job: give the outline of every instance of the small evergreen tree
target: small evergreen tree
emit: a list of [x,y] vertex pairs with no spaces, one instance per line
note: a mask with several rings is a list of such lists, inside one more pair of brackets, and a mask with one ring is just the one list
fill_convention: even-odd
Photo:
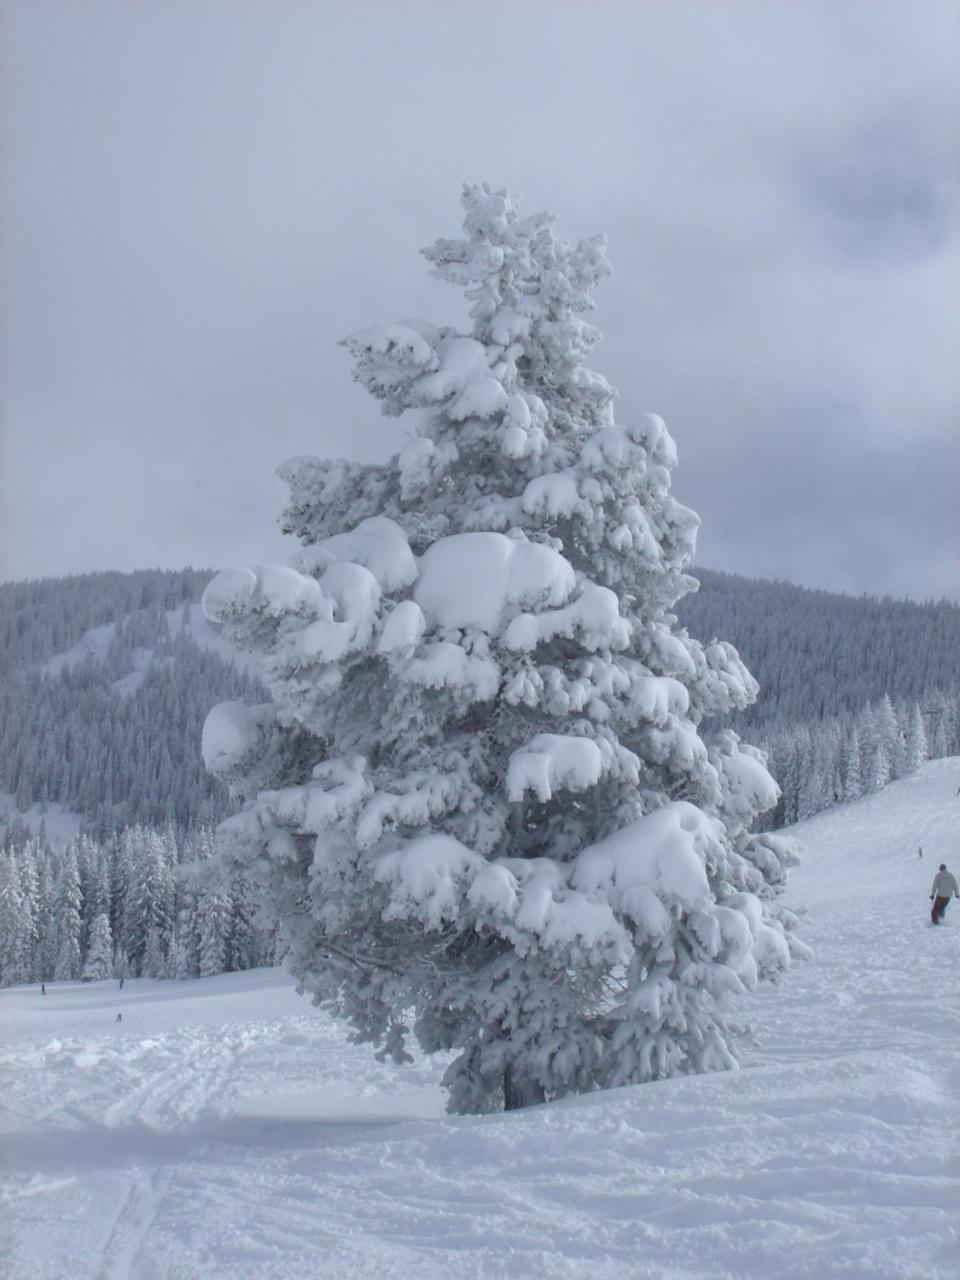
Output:
[[845,801],[852,801],[860,798],[863,793],[863,786],[860,743],[856,728],[852,726],[847,735],[844,756],[844,786],[843,797]]
[[919,704],[914,703],[908,714],[908,726],[906,734],[905,759],[905,771],[911,774],[916,772],[928,757],[928,746],[926,732],[921,711]]
[[870,763],[867,780],[867,790],[871,792],[881,791],[891,780],[890,764],[882,747],[879,743],[874,747]]
[[201,977],[212,976],[226,971],[231,921],[230,900],[228,894],[211,887],[199,898],[199,973]]
[[11,851],[0,852],[0,986],[6,986],[26,980],[28,975],[25,960],[27,945],[24,927],[24,906],[17,860]]
[[900,727],[889,694],[884,694],[874,711],[874,745],[881,750],[886,766],[887,776],[883,784],[902,775],[904,771],[904,746]]
[[102,912],[94,917],[91,927],[82,976],[86,980],[100,981],[110,976],[113,968],[113,945],[108,914]]
[[82,904],[76,846],[71,843],[63,852],[59,881],[58,946],[54,977],[59,980],[72,980],[80,976],[81,954],[80,943],[82,916]]
[[164,978],[170,976],[170,966],[168,953],[166,948],[164,935],[159,927],[152,925],[148,928],[144,944],[140,966],[140,975],[149,978]]

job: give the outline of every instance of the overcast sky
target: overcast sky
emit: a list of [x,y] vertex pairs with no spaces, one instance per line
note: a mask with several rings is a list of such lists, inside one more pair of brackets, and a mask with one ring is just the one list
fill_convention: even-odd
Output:
[[606,336],[593,361],[620,391],[619,419],[652,409],[666,418],[681,452],[673,490],[702,516],[699,564],[839,590],[960,596],[960,171],[960,7],[946,0],[805,0],[553,3],[548,0],[310,1],[3,2],[3,263],[0,576],[7,579],[107,568],[255,563],[288,555],[274,526],[281,492],[272,472],[287,457],[305,452],[382,459],[406,440],[407,423],[386,417],[353,381],[340,337],[371,322],[418,315],[438,323],[463,321],[460,294],[431,280],[418,248],[459,230],[461,182],[485,181],[519,191],[526,211],[553,209],[565,239],[606,231],[615,275],[602,286],[595,320]]

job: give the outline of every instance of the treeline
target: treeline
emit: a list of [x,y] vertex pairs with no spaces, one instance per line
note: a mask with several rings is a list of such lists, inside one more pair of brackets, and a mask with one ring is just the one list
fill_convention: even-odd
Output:
[[[0,984],[128,976],[188,978],[248,968],[273,962],[273,939],[256,926],[248,886],[238,877],[225,884],[221,870],[206,866],[213,848],[213,831],[202,826],[179,834],[171,823],[159,829],[138,824],[100,842],[85,835],[55,851],[16,820],[8,829],[0,859]],[[937,697],[925,715],[918,703],[895,705],[887,697],[853,715],[832,717],[812,726],[783,727],[762,742],[783,790],[777,810],[762,817],[761,827],[789,825],[839,803],[854,800],[914,771],[931,755],[960,754],[960,699]],[[933,752],[926,724],[933,724]]]
[[[234,666],[226,652],[200,647],[190,629],[190,612],[211,575],[206,569],[106,574],[0,585],[0,791],[11,792],[20,811],[55,800],[83,817],[83,831],[101,843],[128,826],[173,823],[183,831],[217,824],[231,809],[225,790],[205,772],[200,753],[201,726],[210,707],[223,700],[262,701],[266,696],[258,680]],[[767,749],[784,797],[775,819],[779,826],[850,796],[885,774],[875,758],[869,724],[887,697],[905,738],[917,707],[932,757],[959,752],[957,698],[960,688],[960,609],[956,605],[851,597],[698,569],[702,589],[676,607],[682,624],[703,641],[718,636],[734,644],[762,687],[756,705],[730,718],[730,727]],[[896,777],[898,765],[888,759],[885,772]]]
[[839,803],[845,803],[882,789],[889,781],[913,773],[925,759],[960,754],[960,698],[936,693],[924,709],[919,702],[895,704],[887,696],[855,713],[846,713],[806,724],[780,725],[755,740],[767,754],[769,765],[782,790],[780,802],[772,815],[764,815],[760,826],[778,828],[809,817]]
[[761,687],[758,702],[735,717],[731,726],[749,738],[757,726],[808,725],[878,704],[886,695],[896,704],[919,702],[923,710],[936,694],[960,694],[960,606],[949,602],[923,603],[888,598],[856,597],[799,587],[785,582],[756,580],[699,568],[692,571],[701,583],[700,591],[681,600],[676,609],[679,619],[695,637],[708,641],[715,637],[732,642]]
[[0,852],[0,984],[129,976],[189,978],[248,968],[273,963],[273,938],[255,926],[247,884],[239,877],[226,882],[221,871],[208,875],[205,867],[212,849],[212,831],[203,827],[179,837],[171,825],[160,829],[134,826],[101,844],[84,835],[56,851],[15,825]]

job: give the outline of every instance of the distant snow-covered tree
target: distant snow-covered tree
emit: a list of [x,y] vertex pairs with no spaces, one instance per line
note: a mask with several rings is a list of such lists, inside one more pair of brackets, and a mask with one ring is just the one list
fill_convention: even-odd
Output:
[[171,971],[170,957],[168,949],[169,939],[156,924],[151,924],[147,931],[140,962],[140,976],[151,978],[163,978],[176,975]]
[[899,722],[889,695],[885,693],[874,709],[873,740],[874,749],[879,748],[888,771],[887,781],[902,775],[904,771],[904,747]]
[[891,770],[887,756],[881,744],[877,743],[874,747],[870,758],[867,779],[867,790],[871,792],[882,790],[891,779]]
[[863,793],[862,760],[858,734],[854,725],[849,731],[846,737],[843,763],[844,785],[844,800],[849,801],[859,799]]
[[110,976],[113,968],[113,943],[108,914],[101,912],[94,917],[90,930],[82,977],[87,980],[100,981]]
[[904,735],[905,741],[905,772],[909,774],[916,772],[928,756],[928,745],[926,732],[921,711],[919,704],[914,703],[907,714],[907,727]]
[[58,946],[54,977],[59,980],[69,980],[79,978],[81,965],[81,953],[80,944],[82,917],[81,913],[82,901],[76,847],[72,844],[67,846],[62,855],[58,888]]
[[17,860],[11,851],[0,852],[0,986],[6,986],[26,980],[28,975],[25,962],[26,940],[24,925],[24,906]]
[[32,841],[28,841],[15,856],[19,874],[21,898],[21,914],[22,958],[26,971],[26,980],[32,980],[39,976],[41,927],[41,910],[39,876],[37,861],[37,845]]
[[464,192],[465,235],[424,250],[438,278],[465,287],[474,325],[468,333],[417,321],[375,327],[346,338],[357,378],[390,414],[421,410],[416,436],[383,467],[299,458],[281,470],[291,492],[283,524],[306,544],[295,566],[223,573],[206,589],[204,608],[238,645],[262,652],[270,705],[221,704],[204,726],[204,759],[247,805],[222,827],[225,855],[259,890],[288,966],[317,1001],[347,1017],[357,1034],[401,1061],[409,1030],[426,1050],[457,1051],[445,1078],[455,1111],[517,1106],[576,1091],[734,1065],[736,1034],[726,1003],[788,964],[790,915],[773,904],[794,855],[789,843],[751,832],[755,816],[775,805],[778,792],[759,754],[732,734],[704,735],[702,721],[749,704],[758,688],[728,643],[701,644],[676,627],[673,606],[695,583],[686,573],[698,522],[669,492],[676,447],[659,417],[617,424],[610,384],[586,365],[600,334],[583,319],[609,267],[599,238],[571,246],[556,239],[548,214],[523,219],[505,192],[470,186]]
[[[124,839],[128,864],[126,901],[124,907],[123,945],[136,972],[158,977],[171,942],[175,912],[175,892],[172,865],[177,857],[168,832],[160,832],[138,827],[126,833]],[[149,964],[145,960],[147,943],[152,934],[156,937]]]
[[230,901],[228,895],[211,886],[199,899],[199,928],[198,933],[199,975],[205,977],[226,971],[231,923]]

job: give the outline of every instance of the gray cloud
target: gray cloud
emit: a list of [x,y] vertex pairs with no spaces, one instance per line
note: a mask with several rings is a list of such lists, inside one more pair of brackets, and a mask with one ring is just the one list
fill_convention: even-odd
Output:
[[569,239],[605,229],[617,275],[601,291],[597,322],[607,335],[595,361],[620,390],[622,416],[652,408],[666,416],[681,448],[675,491],[703,516],[700,559],[708,565],[839,588],[916,595],[957,594],[958,337],[957,10],[951,3],[743,3],[458,5],[313,3],[64,4],[18,2],[4,8],[6,125],[1,529],[4,577],[151,564],[233,563],[277,556],[275,465],[298,452],[381,458],[405,439],[405,421],[387,420],[353,383],[339,337],[374,320],[418,314],[440,321],[463,318],[463,300],[428,278],[417,247],[458,229],[460,182],[484,179],[520,190],[528,209],[554,208]]

